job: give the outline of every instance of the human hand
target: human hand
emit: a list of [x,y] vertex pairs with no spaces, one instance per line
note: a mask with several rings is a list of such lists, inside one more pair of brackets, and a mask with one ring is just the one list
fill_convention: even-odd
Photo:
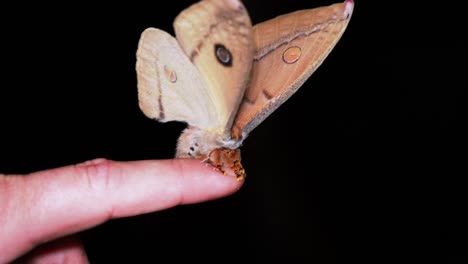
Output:
[[121,162],[98,159],[83,163],[34,173],[22,176],[0,175],[0,263],[10,262],[30,251],[24,259],[37,261],[34,263],[87,263],[87,258],[79,239],[70,235],[105,222],[109,219],[132,216],[165,209],[179,205],[203,202],[232,194],[240,188],[242,183],[237,181],[234,176],[225,176],[197,160],[185,159]]

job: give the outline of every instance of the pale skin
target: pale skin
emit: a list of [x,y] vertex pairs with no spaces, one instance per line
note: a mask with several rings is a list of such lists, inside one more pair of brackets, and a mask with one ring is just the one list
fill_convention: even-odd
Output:
[[37,172],[26,175],[0,175],[0,263],[7,263],[18,259],[40,263],[89,263],[77,233],[103,223],[110,219],[132,216],[162,210],[179,205],[197,203],[227,196],[237,191],[243,184],[230,174],[226,176],[200,161],[191,159],[184,159],[120,162],[98,159],[78,164]]

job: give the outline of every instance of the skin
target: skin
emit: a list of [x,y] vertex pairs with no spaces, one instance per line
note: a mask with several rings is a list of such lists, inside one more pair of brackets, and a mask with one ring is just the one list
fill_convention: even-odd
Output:
[[0,175],[0,247],[0,263],[7,263],[18,259],[38,263],[88,263],[85,253],[76,233],[93,227],[114,218],[127,217],[162,210],[179,205],[197,203],[224,197],[237,191],[243,185],[232,175],[225,176],[200,161],[191,159],[183,159],[119,162],[102,159],[98,159],[79,164],[36,172],[26,175]]

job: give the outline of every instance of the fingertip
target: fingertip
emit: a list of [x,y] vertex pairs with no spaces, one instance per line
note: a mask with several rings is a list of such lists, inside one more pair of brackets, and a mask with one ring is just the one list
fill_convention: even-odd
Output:
[[233,194],[240,189],[243,183],[236,180],[235,176],[225,175],[206,163],[193,159],[169,159],[165,160],[150,160],[126,162],[108,162],[108,177],[98,177],[110,180],[105,184],[108,188],[92,188],[99,191],[102,200],[106,200],[112,210],[110,218],[121,217],[161,210],[182,204],[192,204],[220,198]]
[[208,164],[195,159],[174,159],[173,162],[179,166],[183,180],[183,185],[182,189],[183,195],[183,204],[193,203],[220,198],[231,195],[238,191],[242,186],[244,181],[238,181],[233,173],[224,174]]

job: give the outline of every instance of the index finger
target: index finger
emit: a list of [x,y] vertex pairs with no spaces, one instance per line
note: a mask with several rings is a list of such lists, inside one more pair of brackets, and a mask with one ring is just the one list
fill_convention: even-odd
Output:
[[112,218],[130,216],[160,210],[181,204],[196,203],[226,196],[238,190],[241,185],[234,177],[225,176],[197,160],[183,159],[148,161],[118,162],[101,159],[79,164],[35,173],[22,177],[0,177],[0,207],[4,209],[0,213],[0,246],[0,256],[11,256],[20,251],[24,252],[41,243],[100,224]]

